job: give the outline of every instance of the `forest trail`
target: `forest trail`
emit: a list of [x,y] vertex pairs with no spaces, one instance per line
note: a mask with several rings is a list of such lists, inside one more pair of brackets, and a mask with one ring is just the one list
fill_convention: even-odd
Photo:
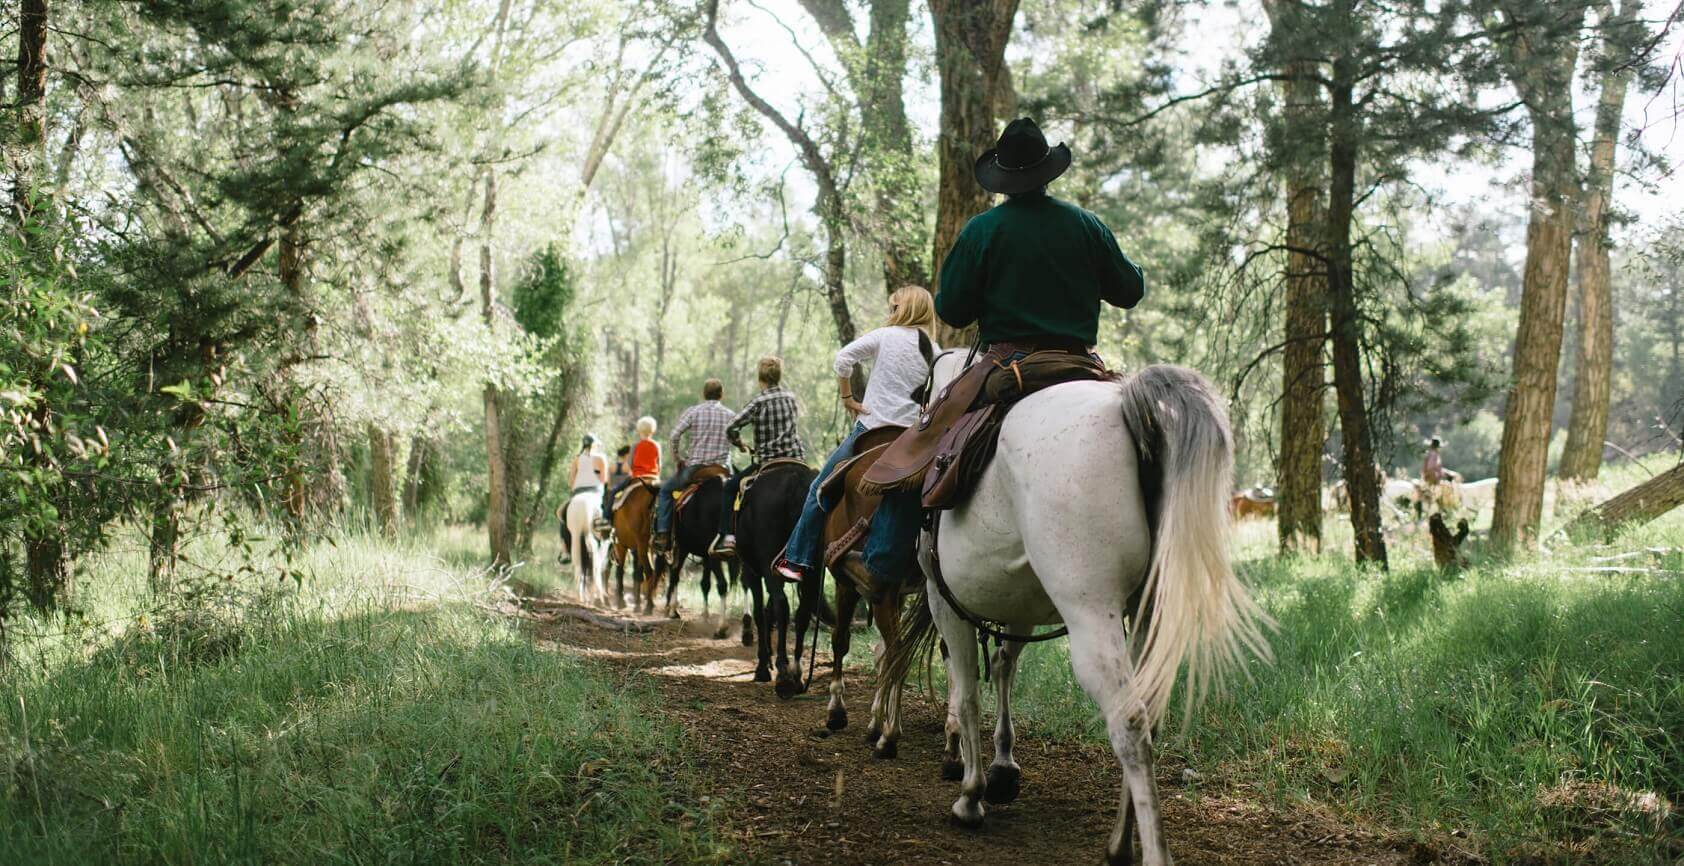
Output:
[[[960,830],[946,820],[958,785],[939,778],[944,707],[910,686],[904,698],[905,731],[897,760],[876,760],[862,741],[871,695],[869,677],[849,671],[848,691],[851,725],[833,735],[824,728],[829,632],[820,639],[819,671],[808,693],[787,702],[776,698],[769,683],[753,683],[754,649],[742,646],[735,626],[726,641],[712,637],[719,621],[681,620],[588,610],[556,600],[530,614],[540,644],[623,668],[630,675],[647,676],[659,691],[667,711],[690,735],[711,798],[722,800],[724,829],[755,862],[806,864],[996,864],[1099,862],[1112,824],[1122,774],[1109,750],[1095,745],[1051,741],[1020,725],[1017,756],[1023,768],[1023,792],[1015,803],[991,808],[982,831]],[[1182,767],[1159,764],[1160,783],[1172,851],[1181,864],[1395,864],[1432,862],[1433,852],[1313,813],[1285,813],[1219,793],[1187,794],[1180,780]],[[853,654],[864,658],[871,648],[856,636]]]

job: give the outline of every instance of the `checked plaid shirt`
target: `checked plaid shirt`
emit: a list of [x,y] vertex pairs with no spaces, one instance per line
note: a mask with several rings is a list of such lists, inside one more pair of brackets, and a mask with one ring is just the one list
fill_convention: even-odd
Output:
[[727,435],[733,443],[740,442],[739,431],[747,425],[755,428],[753,459],[756,464],[775,458],[784,457],[804,459],[804,448],[796,427],[800,410],[794,394],[780,385],[762,391],[749,401],[726,428]]
[[731,448],[725,430],[735,417],[735,413],[717,400],[710,400],[691,407],[684,411],[667,437],[677,451],[687,432],[690,436],[687,446],[682,452],[686,466],[725,465]]

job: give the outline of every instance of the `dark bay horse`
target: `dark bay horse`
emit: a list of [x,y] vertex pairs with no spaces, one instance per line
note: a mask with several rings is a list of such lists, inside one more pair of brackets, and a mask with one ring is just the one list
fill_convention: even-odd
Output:
[[651,535],[653,524],[655,498],[658,494],[658,485],[646,479],[636,479],[624,499],[614,510],[613,523],[615,543],[611,556],[616,571],[616,589],[612,602],[615,609],[623,606],[627,553],[633,561],[633,609],[637,608],[641,598],[644,613],[652,613],[654,608],[654,591],[660,576],[652,556]]
[[772,631],[777,630],[777,695],[789,699],[807,688],[800,674],[802,642],[817,606],[822,602],[822,575],[815,574],[809,581],[821,587],[820,591],[798,591],[800,606],[794,617],[796,624],[794,665],[790,664],[787,648],[791,614],[783,580],[773,569],[773,563],[784,547],[799,516],[806,495],[817,471],[800,461],[778,461],[767,464],[744,493],[736,519],[737,557],[741,564],[741,579],[752,600],[753,617],[758,639],[758,662],[754,678],[756,682],[771,681]]
[[[740,565],[733,559],[728,565],[731,581],[727,580],[727,564],[706,554],[717,536],[724,499],[724,479],[722,475],[714,475],[705,478],[680,506],[673,517],[673,545],[670,557],[662,556],[662,570],[669,574],[666,598],[667,614],[677,619],[675,596],[684,565],[691,556],[699,557],[703,566],[701,585],[704,602],[703,615],[708,616],[710,605],[710,577],[721,601],[721,623],[714,637],[723,638],[728,635],[728,622],[725,617],[727,594],[730,583],[739,580]],[[743,615],[743,642],[745,646],[753,642],[754,628],[746,611]]]

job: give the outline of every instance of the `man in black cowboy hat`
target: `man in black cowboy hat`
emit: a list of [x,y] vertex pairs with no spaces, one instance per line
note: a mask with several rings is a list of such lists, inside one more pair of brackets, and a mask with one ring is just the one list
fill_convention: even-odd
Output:
[[[1101,302],[1132,309],[1145,293],[1142,271],[1122,253],[1112,233],[1095,214],[1046,194],[1045,186],[1069,168],[1072,153],[1063,143],[1051,148],[1033,119],[1021,118],[1007,125],[996,147],[981,155],[974,168],[976,180],[985,189],[1008,196],[1004,202],[968,221],[943,262],[935,305],[938,316],[956,328],[978,323],[980,340],[988,350],[933,400],[923,420],[891,444],[864,474],[860,486],[865,492],[914,496],[934,462],[943,437],[968,411],[986,411],[982,392],[992,369],[1013,369],[1019,397],[1027,386],[1018,362],[1039,357],[1033,387],[1045,387],[1057,381],[1105,376],[1106,371],[1091,351],[1096,343]],[[944,493],[940,467],[923,489],[925,506],[939,507],[959,494]],[[968,465],[950,459],[942,467]]]
[[1004,202],[968,221],[942,264],[936,304],[937,315],[956,328],[978,322],[981,342],[1087,349],[1096,343],[1101,301],[1123,308],[1133,308],[1145,293],[1142,271],[1121,252],[1114,235],[1095,214],[1046,194],[1045,186],[1068,169],[1072,156],[1065,143],[1052,148],[1033,119],[1021,118],[1007,125],[995,146],[976,161],[974,176],[983,189],[1008,196]]

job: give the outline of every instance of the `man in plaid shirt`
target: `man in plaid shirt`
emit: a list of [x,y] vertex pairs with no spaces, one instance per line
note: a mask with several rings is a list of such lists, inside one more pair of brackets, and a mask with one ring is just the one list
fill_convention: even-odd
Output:
[[[728,465],[730,446],[727,435],[727,427],[737,415],[721,403],[723,388],[720,380],[711,378],[703,384],[703,402],[688,408],[680,417],[668,437],[675,453],[683,455],[677,471],[662,484],[657,501],[654,544],[657,551],[668,549],[670,542],[670,529],[675,507],[674,493],[684,490],[698,469],[708,465]],[[683,448],[685,435],[690,437],[687,450]]]
[[781,386],[782,362],[780,358],[769,356],[761,359],[757,371],[762,390],[746,404],[726,428],[726,434],[732,444],[745,449],[740,438],[742,428],[752,426],[755,432],[752,465],[728,479],[725,487],[726,507],[722,509],[720,536],[712,552],[721,557],[734,556],[735,540],[732,528],[735,501],[742,478],[768,460],[779,458],[804,459],[804,448],[797,429],[800,408],[794,394]]

